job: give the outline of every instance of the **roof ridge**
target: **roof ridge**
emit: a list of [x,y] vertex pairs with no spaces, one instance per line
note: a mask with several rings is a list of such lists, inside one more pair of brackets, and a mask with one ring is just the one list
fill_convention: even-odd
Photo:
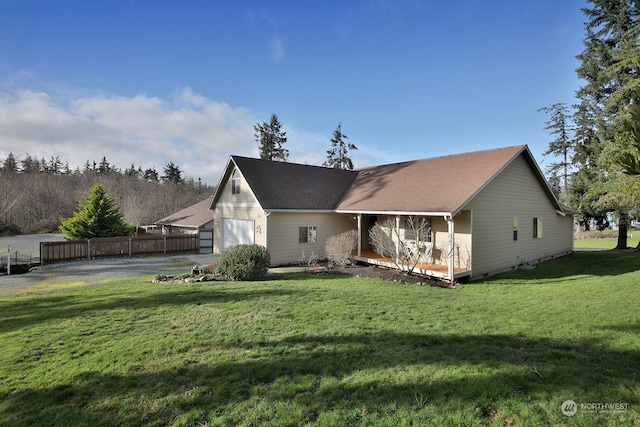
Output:
[[524,144],[486,149],[459,153],[454,153],[430,157],[426,157],[422,158],[383,164],[368,166],[361,168],[357,168],[353,170],[358,171],[364,171],[381,167],[395,166],[421,162],[423,161],[440,159],[452,157],[458,157],[478,154],[483,153],[487,153],[493,151],[500,151],[518,148],[520,150],[524,149],[528,145]]
[[329,170],[354,171],[355,173],[355,168],[354,170],[335,168],[321,165],[317,165],[304,163],[283,161],[277,160],[271,160],[251,157],[235,155],[231,155],[231,158],[236,159],[241,159],[246,160],[263,162],[273,164],[278,164],[294,166],[312,167],[317,168]]

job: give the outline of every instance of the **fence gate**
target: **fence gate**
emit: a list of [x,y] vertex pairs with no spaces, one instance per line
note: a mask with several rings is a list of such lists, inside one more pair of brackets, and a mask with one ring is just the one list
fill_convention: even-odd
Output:
[[199,229],[198,233],[199,237],[199,254],[213,253],[213,229]]

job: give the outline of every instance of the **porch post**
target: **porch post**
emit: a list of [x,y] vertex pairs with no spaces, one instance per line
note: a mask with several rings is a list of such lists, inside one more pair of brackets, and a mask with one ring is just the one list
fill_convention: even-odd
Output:
[[396,254],[396,258],[395,260],[396,264],[399,264],[400,260],[400,216],[396,214],[395,223],[395,227],[396,245],[395,250]]
[[448,262],[448,276],[452,283],[454,282],[454,263],[455,255],[454,257],[455,247],[455,225],[453,216],[449,215],[444,217],[448,225],[448,252],[447,256]]
[[361,254],[362,248],[362,214],[358,214],[357,217],[358,238],[357,245],[357,256],[361,258],[362,252]]

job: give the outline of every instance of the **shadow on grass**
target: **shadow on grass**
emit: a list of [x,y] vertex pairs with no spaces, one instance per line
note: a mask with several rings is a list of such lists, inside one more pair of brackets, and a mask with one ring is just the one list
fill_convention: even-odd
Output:
[[[557,405],[565,399],[588,394],[603,401],[625,401],[632,406],[639,403],[635,390],[640,379],[638,350],[614,350],[598,340],[562,341],[550,339],[495,335],[457,336],[380,332],[340,336],[318,335],[289,337],[278,341],[256,342],[238,346],[232,360],[214,365],[196,363],[154,373],[112,374],[88,372],[69,379],[67,385],[26,389],[0,395],[0,416],[16,421],[16,425],[31,425],[43,422],[60,425],[73,421],[79,424],[111,425],[170,424],[178,414],[195,412],[205,418],[210,414],[228,414],[239,405],[249,409],[258,401],[271,405],[295,403],[303,412],[303,422],[314,422],[320,412],[341,409],[393,407],[415,411],[427,404],[437,408],[474,406],[478,411],[478,420],[513,398],[537,404],[533,399],[558,399]],[[260,358],[244,354],[244,352],[262,350]],[[231,423],[242,423],[242,419],[232,419]],[[160,399],[163,404],[152,404]]]
[[494,276],[478,282],[490,282],[510,278],[514,278],[526,280],[541,281],[555,279],[564,279],[574,276],[615,276],[640,271],[640,253],[631,251],[580,251],[572,254],[538,264],[535,269],[527,270],[518,270]]
[[13,299],[0,301],[0,312],[3,316],[0,320],[0,332],[7,332],[27,327],[42,322],[48,322],[52,320],[76,317],[90,313],[105,310],[122,309],[131,310],[160,307],[164,305],[193,305],[209,303],[227,303],[246,300],[290,295],[295,291],[280,289],[252,289],[249,284],[244,290],[191,289],[184,285],[177,285],[170,292],[166,292],[140,295],[128,291],[126,297],[110,294],[93,297],[71,295],[67,294],[49,295],[45,298]]

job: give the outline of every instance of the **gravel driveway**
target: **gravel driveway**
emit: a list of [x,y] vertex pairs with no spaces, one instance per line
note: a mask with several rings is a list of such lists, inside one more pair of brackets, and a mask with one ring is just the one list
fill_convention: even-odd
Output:
[[[194,265],[206,266],[214,262],[218,256],[211,254],[183,254],[179,255],[156,256],[127,258],[109,258],[87,261],[79,261],[41,266],[29,273],[6,276],[0,276],[0,296],[14,295],[22,289],[46,283],[51,285],[78,282],[90,284],[116,278],[142,277],[148,276],[150,281],[156,274],[165,274],[170,275],[189,272]],[[60,235],[30,235],[24,236],[0,237],[0,254],[6,254],[8,245],[11,245],[11,252],[30,253],[35,257],[39,257],[39,241],[64,240]]]
[[211,254],[200,255],[196,254],[183,255],[155,256],[131,258],[112,258],[45,265],[25,274],[19,274],[8,276],[0,276],[0,296],[15,294],[22,289],[43,284],[52,285],[79,282],[90,284],[116,278],[147,277],[151,280],[158,274],[172,275],[190,272],[194,265],[206,266],[215,261],[217,257]]

